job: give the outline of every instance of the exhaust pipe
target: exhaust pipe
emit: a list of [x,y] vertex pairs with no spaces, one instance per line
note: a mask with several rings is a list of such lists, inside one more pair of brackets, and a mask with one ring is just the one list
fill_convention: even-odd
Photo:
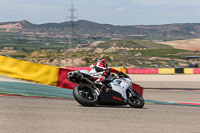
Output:
[[68,75],[67,79],[68,78],[71,82],[72,79],[80,81],[83,79],[83,75],[81,73],[77,72],[69,72]]
[[74,71],[76,72],[69,72],[67,78],[69,80],[76,83],[81,83],[79,82],[87,83],[93,85],[95,84],[87,78],[83,76],[80,72]]

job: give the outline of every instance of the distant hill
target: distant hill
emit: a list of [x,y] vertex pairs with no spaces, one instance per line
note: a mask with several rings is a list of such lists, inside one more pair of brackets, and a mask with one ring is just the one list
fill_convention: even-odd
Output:
[[[74,26],[74,34],[79,37],[87,37],[120,38],[130,38],[146,40],[162,40],[166,41],[171,40],[177,40],[188,39],[199,38],[200,36],[200,23],[178,23],[174,24],[158,25],[139,25],[119,26],[107,24],[101,24],[88,21],[84,20],[74,21],[75,28]],[[4,22],[0,23],[0,32],[4,31],[23,32],[44,33],[58,35],[70,35],[71,27],[70,29],[71,23],[71,22],[56,23],[36,24],[32,24],[32,23],[25,20],[21,21],[15,22]]]

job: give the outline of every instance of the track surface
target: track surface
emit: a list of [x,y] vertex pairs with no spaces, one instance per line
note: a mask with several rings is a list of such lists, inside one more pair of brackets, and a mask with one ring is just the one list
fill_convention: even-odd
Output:
[[[144,109],[138,109],[130,108],[127,106],[110,106],[88,107],[82,107],[75,100],[47,99],[22,97],[0,96],[0,133],[105,133],[130,133],[132,132],[141,133],[200,133],[200,107],[192,106],[166,105],[156,104],[152,104],[146,103]],[[174,102],[191,102],[200,103],[200,91],[182,91],[160,90],[144,90],[144,98],[152,100]],[[0,81],[21,82],[25,82],[23,81],[17,80],[10,78],[0,76]]]
[[[115,106],[83,107],[79,105],[76,101],[72,100],[43,99],[35,98],[17,97],[0,96],[0,132],[3,133],[105,133],[103,132],[112,133],[129,133],[133,132],[142,133],[189,133],[199,133],[200,127],[200,107],[188,106],[167,105],[151,104],[147,103],[143,109],[138,109],[130,108],[127,106]],[[199,99],[200,91],[174,91],[152,90],[144,90],[144,97],[147,99],[168,101],[185,102],[200,102],[200,97]]]

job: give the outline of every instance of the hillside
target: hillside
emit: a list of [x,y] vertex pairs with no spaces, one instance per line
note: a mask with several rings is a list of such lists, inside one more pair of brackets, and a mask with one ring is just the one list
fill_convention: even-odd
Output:
[[[25,20],[17,22],[10,22],[0,23],[0,54],[4,54],[9,55],[26,60],[43,64],[58,66],[87,66],[95,62],[97,59],[102,57],[107,59],[112,66],[121,66],[152,67],[182,67],[187,66],[187,61],[185,60],[185,56],[200,56],[198,51],[192,52],[188,49],[180,50],[181,46],[187,47],[191,46],[193,47],[194,43],[183,42],[183,39],[188,39],[199,38],[200,34],[200,24],[179,24],[157,25],[143,25],[119,26],[104,24],[100,24],[83,20],[77,21],[75,22],[74,35],[72,39],[70,32],[70,22],[41,24],[39,25],[33,24]],[[155,43],[156,40],[161,41],[160,44]],[[195,47],[198,45],[198,41],[192,41],[196,42]],[[176,42],[171,42],[173,40],[179,40]],[[166,41],[162,40],[170,40],[170,42]],[[167,45],[162,45],[166,43]]]
[[[93,49],[100,48],[104,50],[111,49],[111,48],[114,49],[121,50],[119,49],[124,50],[141,50],[158,49],[174,49],[171,46],[159,44],[160,43],[156,43],[152,41],[147,41],[131,39],[124,39],[122,40],[114,40],[102,42],[96,43],[89,45],[88,47]],[[94,45],[95,44],[97,45]]]
[[150,41],[124,39],[124,40],[99,41],[98,41],[84,47],[64,50],[65,49],[57,50],[51,50],[37,49],[32,52],[28,52],[24,50],[0,50],[0,54],[8,55],[19,58],[29,61],[44,64],[62,67],[65,66],[88,66],[91,64],[95,63],[97,59],[102,58],[106,58],[111,66],[134,66],[139,68],[160,67],[187,67],[187,62],[185,56],[200,56],[200,52],[197,52],[175,49],[171,46],[160,44]]
[[[200,24],[196,23],[169,24],[163,25],[138,25],[122,26],[118,26],[106,24],[101,24],[88,21],[84,20],[74,21],[75,28],[74,26],[74,35],[77,37],[86,38],[90,37],[105,38],[131,38],[147,40],[174,40],[187,39],[196,38],[200,37]],[[39,25],[33,24],[25,20],[17,22],[8,22],[0,23],[0,30],[1,32],[6,31],[13,31],[18,32],[22,34],[26,34],[31,32],[34,34],[39,33],[43,34],[45,33],[49,35],[49,36],[54,35],[56,35],[62,37],[66,37],[66,35],[70,35],[71,27],[70,29],[71,23],[72,22],[55,23],[37,24]]]

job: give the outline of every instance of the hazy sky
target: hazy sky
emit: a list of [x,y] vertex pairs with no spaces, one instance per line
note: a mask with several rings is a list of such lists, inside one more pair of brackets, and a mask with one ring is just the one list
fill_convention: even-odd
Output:
[[[200,0],[74,0],[74,6],[77,10],[74,15],[78,16],[76,20],[87,20],[100,23],[119,25],[135,25],[142,24],[147,25],[158,24],[181,23],[200,23]],[[69,9],[71,5],[71,0],[0,0],[0,22],[27,20],[31,22],[36,24],[56,22],[60,22],[69,21],[70,12],[66,9]]]

